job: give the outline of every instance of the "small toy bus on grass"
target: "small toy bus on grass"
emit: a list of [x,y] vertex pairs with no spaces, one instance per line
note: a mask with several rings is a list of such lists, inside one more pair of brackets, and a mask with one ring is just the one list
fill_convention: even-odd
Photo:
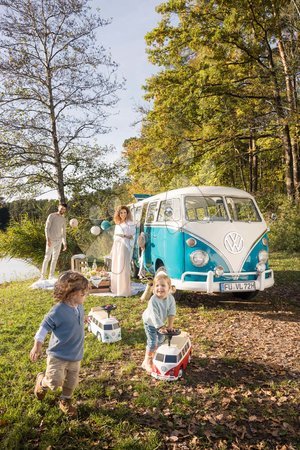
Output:
[[187,332],[182,332],[178,329],[170,331],[166,333],[161,333],[168,337],[168,343],[160,345],[158,348],[153,359],[153,366],[151,374],[155,379],[171,381],[176,380],[182,376],[191,358],[191,342]]
[[121,340],[121,329],[118,320],[114,317],[109,317],[112,310],[116,309],[116,305],[107,304],[103,306],[91,308],[91,310],[88,315],[89,319],[88,327],[88,331],[92,332],[99,340],[105,343],[112,343]]

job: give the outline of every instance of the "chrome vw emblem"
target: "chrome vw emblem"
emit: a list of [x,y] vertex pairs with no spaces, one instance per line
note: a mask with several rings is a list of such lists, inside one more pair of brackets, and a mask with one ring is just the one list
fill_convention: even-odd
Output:
[[244,243],[242,236],[236,232],[230,232],[225,236],[224,241],[225,248],[231,253],[234,254],[240,253],[243,249]]

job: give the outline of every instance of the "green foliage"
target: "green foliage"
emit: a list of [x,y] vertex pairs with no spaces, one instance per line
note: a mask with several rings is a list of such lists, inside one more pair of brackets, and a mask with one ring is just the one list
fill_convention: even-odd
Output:
[[45,220],[49,214],[57,210],[58,200],[47,200],[25,199],[19,199],[6,204],[9,209],[10,217],[12,221],[19,221],[25,214],[30,219]]
[[298,252],[300,251],[300,208],[292,204],[292,202],[286,199],[281,199],[281,203],[280,203],[276,212],[278,218],[272,223],[271,223],[270,240],[271,249],[277,251]]
[[[15,221],[11,223],[6,232],[0,232],[0,256],[3,257],[8,256],[23,259],[39,267],[42,263],[44,258],[46,241],[45,240],[45,222],[40,220],[32,220],[26,215],[24,215],[19,222]],[[71,255],[81,252],[76,240],[76,236],[73,230],[67,230],[67,244],[68,248],[66,252],[61,252],[58,262],[57,270],[64,270],[70,268]]]
[[[151,191],[158,192],[190,184],[220,184],[233,186],[264,195],[266,190],[285,193],[292,197],[293,178],[287,174],[285,165],[291,168],[291,149],[285,144],[290,140],[295,147],[299,139],[294,125],[295,117],[289,98],[297,92],[287,93],[284,69],[286,65],[291,68],[291,75],[299,60],[299,49],[290,52],[294,39],[291,24],[297,17],[297,12],[289,3],[289,14],[280,2],[254,1],[251,6],[244,0],[234,1],[230,0],[213,2],[186,0],[168,0],[156,9],[161,15],[161,22],[145,36],[150,61],[160,67],[159,71],[147,80],[145,87],[145,97],[150,103],[149,111],[145,111],[140,138],[125,141],[130,175],[133,183]],[[286,55],[279,51],[282,35],[291,36],[285,39]],[[293,158],[294,174],[297,170],[297,158]]]

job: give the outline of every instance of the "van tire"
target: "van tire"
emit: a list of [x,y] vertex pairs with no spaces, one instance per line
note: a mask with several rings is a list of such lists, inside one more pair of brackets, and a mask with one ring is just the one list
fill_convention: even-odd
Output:
[[101,334],[99,331],[97,334],[97,339],[101,342],[102,341]]
[[233,295],[236,299],[237,298],[244,300],[250,300],[254,298],[258,295],[259,291],[257,289],[256,291],[246,292],[237,292],[233,293]]

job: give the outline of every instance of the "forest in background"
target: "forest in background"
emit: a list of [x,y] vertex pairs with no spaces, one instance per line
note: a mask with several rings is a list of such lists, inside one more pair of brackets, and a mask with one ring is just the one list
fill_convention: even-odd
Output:
[[227,0],[223,1],[191,0],[170,0],[161,4],[157,9],[161,17],[157,27],[146,35],[147,51],[151,62],[158,67],[158,72],[145,81],[145,98],[149,100],[148,107],[141,109],[142,132],[138,138],[129,138],[124,144],[124,154],[127,159],[132,190],[154,193],[188,185],[225,185],[239,187],[257,195],[268,209],[275,208],[278,194],[288,198],[292,204],[299,204],[299,81],[300,55],[299,51],[300,7],[295,0]]

